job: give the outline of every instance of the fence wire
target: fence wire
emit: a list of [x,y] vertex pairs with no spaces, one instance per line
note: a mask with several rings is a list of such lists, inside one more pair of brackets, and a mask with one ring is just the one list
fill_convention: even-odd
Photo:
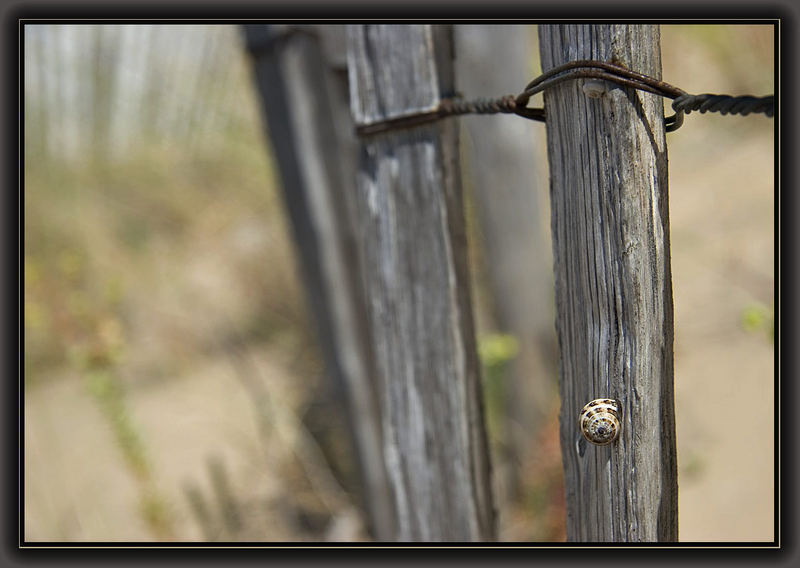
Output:
[[373,134],[399,128],[408,127],[450,116],[470,114],[514,114],[530,120],[546,121],[546,109],[527,107],[528,102],[534,95],[565,81],[588,78],[594,82],[584,90],[591,97],[600,96],[604,90],[599,81],[607,81],[625,87],[650,93],[672,100],[674,115],[665,117],[665,129],[668,133],[676,130],[684,123],[684,115],[693,111],[745,115],[759,113],[774,117],[774,95],[759,97],[748,95],[738,96],[709,94],[693,95],[663,81],[628,69],[618,64],[594,60],[578,60],[565,63],[542,74],[530,82],[520,94],[491,98],[464,100],[458,97],[443,99],[436,110],[405,115],[357,127],[357,132],[362,135]]

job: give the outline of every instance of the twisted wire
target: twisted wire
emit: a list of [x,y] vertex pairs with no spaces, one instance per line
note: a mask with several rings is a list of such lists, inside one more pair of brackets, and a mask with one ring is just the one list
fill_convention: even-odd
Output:
[[528,108],[524,104],[519,104],[516,97],[512,95],[508,95],[498,98],[481,98],[469,100],[455,99],[444,99],[439,106],[439,116],[442,117],[469,114],[515,114],[533,120],[544,121],[544,109]]
[[769,117],[774,117],[774,95],[762,97],[718,95],[708,94],[694,95],[686,94],[678,97],[672,103],[673,109],[682,111],[688,114],[693,111],[706,112],[718,112],[722,114],[737,114],[745,116],[751,113],[762,113]]
[[579,79],[599,79],[673,100],[672,105],[675,114],[664,118],[667,133],[676,130],[684,123],[684,115],[693,111],[745,115],[759,113],[774,117],[774,96],[759,97],[704,94],[700,95],[691,95],[679,88],[660,80],[628,69],[618,64],[592,60],[576,60],[554,67],[531,81],[520,94],[493,98],[482,98],[467,100],[456,98],[443,99],[435,111],[388,119],[382,122],[358,127],[359,133],[366,134],[384,131],[396,127],[411,126],[445,117],[469,114],[514,114],[531,120],[545,121],[545,109],[526,106],[532,96],[565,81]]
[[442,101],[440,108],[441,112],[447,115],[451,116],[467,114],[481,114],[514,113],[516,110],[516,104],[515,97],[510,95],[495,99],[489,98],[481,98],[470,100],[453,99]]

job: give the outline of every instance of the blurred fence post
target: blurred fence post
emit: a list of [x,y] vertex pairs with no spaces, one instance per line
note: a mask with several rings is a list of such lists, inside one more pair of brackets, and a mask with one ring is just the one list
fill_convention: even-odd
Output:
[[[383,447],[393,494],[397,526],[397,541],[462,541],[493,540],[495,533],[489,474],[490,466],[483,420],[479,363],[476,350],[470,299],[458,148],[458,123],[451,119],[362,137],[358,178],[359,227],[369,311],[383,421]],[[373,126],[395,116],[425,112],[438,105],[441,95],[453,89],[453,56],[452,29],[448,26],[408,25],[348,26],[348,59],[352,110],[357,126]]]
[[351,199],[354,194],[355,143],[348,109],[343,26],[286,26],[250,24],[243,26],[247,47],[253,57],[255,79],[261,96],[263,113],[282,179],[283,193],[303,271],[305,286],[327,370],[339,398],[344,401],[364,487],[361,499],[367,512],[371,535],[378,540],[390,540],[394,533],[390,494],[381,451],[381,426],[374,380],[374,363],[369,341],[359,261],[354,241]]
[[[552,260],[545,206],[540,203],[543,193],[536,187],[539,180],[546,181],[543,171],[547,167],[537,159],[537,150],[545,145],[544,128],[513,115],[465,116],[461,119],[469,136],[463,155],[470,160],[465,169],[470,173],[485,254],[486,275],[491,294],[492,311],[498,331],[514,335],[519,345],[503,387],[503,412],[500,457],[493,463],[499,499],[515,500],[520,496],[521,483],[519,465],[527,463],[536,448],[534,440],[545,419],[552,414],[558,396],[552,292]],[[531,79],[533,47],[529,41],[532,30],[528,25],[456,25],[457,57],[455,61],[459,88],[469,98],[488,97],[517,92]]]
[[[663,101],[655,95],[607,85],[601,98],[590,98],[582,91],[582,81],[566,81],[545,91],[550,172],[557,325],[560,349],[561,437],[567,500],[567,535],[569,541],[677,541],[677,480],[673,388],[673,312],[671,283],[666,151]],[[635,71],[659,78],[661,73],[659,28],[654,25],[541,25],[540,30],[541,63],[544,71],[571,60],[589,59],[618,62]],[[587,444],[578,430],[578,417],[583,405],[595,398],[615,398],[620,404],[622,429],[619,439],[606,447]]]

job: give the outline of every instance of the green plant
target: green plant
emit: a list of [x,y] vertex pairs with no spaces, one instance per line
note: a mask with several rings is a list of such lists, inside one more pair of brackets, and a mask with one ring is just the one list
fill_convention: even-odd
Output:
[[504,438],[504,422],[506,403],[506,384],[508,380],[509,366],[518,354],[519,348],[518,341],[514,336],[509,334],[496,333],[484,336],[478,342],[478,352],[482,367],[486,420],[490,438],[496,445]]
[[767,306],[761,303],[753,303],[742,309],[740,320],[742,328],[746,331],[754,333],[762,333],[766,334],[770,341],[774,344],[774,302]]
[[126,402],[125,393],[121,383],[115,372],[117,361],[122,351],[120,335],[115,330],[120,328],[110,320],[104,328],[100,327],[93,343],[76,346],[73,351],[73,360],[84,376],[86,389],[96,402],[109,425],[128,469],[136,480],[139,487],[139,513],[156,540],[170,540],[173,534],[172,522],[166,502],[156,487],[152,466],[148,459],[145,445]]

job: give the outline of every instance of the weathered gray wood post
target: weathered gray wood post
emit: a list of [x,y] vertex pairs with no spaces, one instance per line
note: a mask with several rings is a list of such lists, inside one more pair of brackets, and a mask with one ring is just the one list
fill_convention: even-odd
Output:
[[[557,322],[560,349],[561,433],[567,500],[567,533],[569,541],[677,541],[677,483],[673,388],[673,314],[670,263],[666,149],[661,98],[605,83],[606,91],[600,98],[589,98],[582,89],[583,80],[564,82],[544,92],[551,177],[551,198]],[[541,25],[540,30],[541,61],[544,71],[570,60],[595,59],[620,63],[636,71],[660,78],[661,67],[658,25]],[[620,402],[623,426],[620,438],[607,447],[582,443],[577,420],[582,406],[594,398],[613,398]]]
[[252,24],[244,26],[247,46],[255,60],[254,71],[273,148],[280,169],[285,202],[298,248],[307,293],[327,369],[345,406],[357,454],[364,491],[362,495],[372,535],[377,540],[389,540],[395,535],[394,516],[381,445],[381,428],[374,376],[374,362],[367,330],[367,320],[353,220],[356,146],[348,102],[344,30],[342,26],[273,26]]
[[[358,181],[359,223],[372,338],[380,391],[384,452],[396,511],[397,541],[473,541],[494,539],[494,519],[489,478],[490,468],[483,422],[479,365],[475,346],[466,261],[466,248],[455,120],[446,120],[362,137]],[[437,105],[443,93],[453,91],[452,40],[450,27],[421,25],[348,26],[348,62],[353,117],[358,125],[371,125],[392,117],[429,110]]]

